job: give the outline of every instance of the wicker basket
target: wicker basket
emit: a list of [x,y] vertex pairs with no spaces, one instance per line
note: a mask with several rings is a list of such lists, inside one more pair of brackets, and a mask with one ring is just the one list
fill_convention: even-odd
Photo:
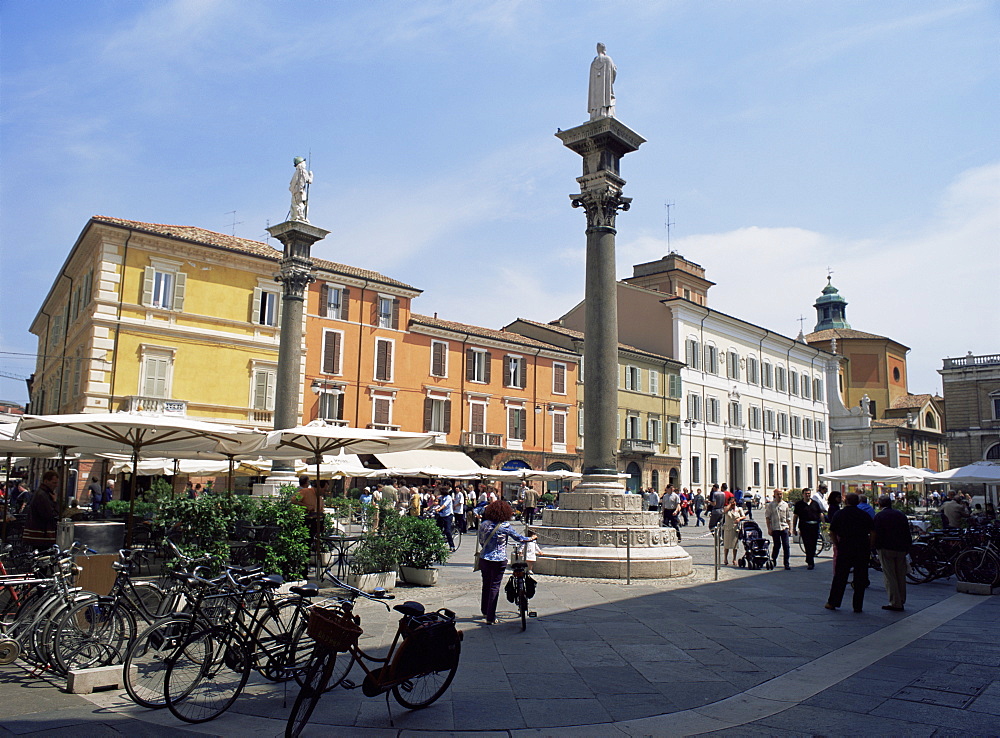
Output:
[[344,652],[356,643],[363,631],[352,616],[347,615],[338,609],[313,607],[310,612],[308,623],[308,635],[315,641],[327,646],[336,652]]

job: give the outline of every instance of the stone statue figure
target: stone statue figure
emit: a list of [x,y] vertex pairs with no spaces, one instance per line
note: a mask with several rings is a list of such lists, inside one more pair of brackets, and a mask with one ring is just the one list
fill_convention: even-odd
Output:
[[289,186],[292,197],[290,215],[291,220],[307,222],[308,186],[313,182],[313,173],[307,170],[305,158],[295,157],[294,162],[295,170]]
[[865,393],[860,401],[860,405],[862,409],[862,415],[864,416],[871,415],[870,403],[871,403],[870,399]]
[[597,43],[597,55],[591,64],[589,82],[588,109],[591,121],[605,117],[614,117],[615,111],[615,98],[613,90],[613,85],[616,75],[616,68],[614,62],[606,53],[606,46],[602,43]]

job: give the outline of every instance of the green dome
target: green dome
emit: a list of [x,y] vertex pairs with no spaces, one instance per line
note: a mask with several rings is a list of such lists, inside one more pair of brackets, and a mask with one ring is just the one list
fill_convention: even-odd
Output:
[[823,288],[822,294],[816,301],[814,305],[817,312],[817,323],[813,332],[829,329],[847,329],[851,327],[846,320],[846,311],[847,301],[840,295],[838,289],[832,285],[831,277],[828,275],[828,284]]

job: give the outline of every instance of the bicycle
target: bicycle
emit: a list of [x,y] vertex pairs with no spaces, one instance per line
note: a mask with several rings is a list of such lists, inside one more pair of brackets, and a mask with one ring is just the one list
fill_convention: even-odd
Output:
[[518,608],[518,615],[521,621],[521,631],[526,630],[527,617],[537,617],[537,612],[528,610],[528,601],[534,594],[533,580],[528,576],[528,566],[525,558],[526,544],[514,545],[514,555],[511,560],[512,573],[505,588],[508,599]]
[[953,564],[958,581],[987,584],[994,588],[1000,584],[1000,548],[997,544],[1000,540],[1000,531],[994,525],[974,534],[980,537],[979,544],[959,553],[955,558]]
[[[816,544],[815,555],[818,556],[832,549],[832,544],[829,532],[829,524],[825,523],[821,523]],[[803,553],[806,553],[805,544],[805,539],[799,534],[798,539],[799,546]]]
[[[406,602],[392,607],[401,615],[394,638],[385,657],[380,658],[367,653],[357,644],[362,631],[360,617],[354,614],[354,601],[359,597],[379,602],[389,610],[386,600],[394,599],[382,591],[370,595],[330,577],[346,593],[343,597],[315,605],[310,612],[309,632],[316,644],[286,726],[285,737],[296,738],[305,728],[322,694],[338,686],[348,689],[361,688],[364,696],[386,695],[387,705],[390,692],[399,704],[409,709],[423,709],[435,702],[449,687],[457,670],[461,652],[462,632],[455,627],[455,612],[445,609],[426,614],[424,606],[416,602]],[[356,663],[366,674],[360,685],[347,678]],[[370,669],[366,662],[382,665]],[[346,667],[339,666],[346,661]]]
[[[451,549],[452,553],[456,552],[460,549],[462,540],[464,535],[462,531],[455,523],[455,515],[453,515],[451,528],[453,548]],[[426,519],[431,519],[437,522],[438,518],[436,514],[429,512],[425,512],[420,515]],[[444,537],[444,530],[442,527],[441,532]]]

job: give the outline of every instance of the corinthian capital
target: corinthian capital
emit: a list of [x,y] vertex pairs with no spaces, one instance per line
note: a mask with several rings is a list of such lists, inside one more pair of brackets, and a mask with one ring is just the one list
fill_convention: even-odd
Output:
[[279,275],[275,276],[275,281],[283,284],[283,293],[291,297],[303,298],[308,284],[314,282],[315,278],[310,267],[299,263],[297,259],[282,259]]
[[607,228],[614,229],[617,212],[629,210],[632,198],[622,197],[622,188],[608,182],[599,186],[586,188],[581,194],[570,195],[573,208],[584,208],[587,218],[588,228]]

